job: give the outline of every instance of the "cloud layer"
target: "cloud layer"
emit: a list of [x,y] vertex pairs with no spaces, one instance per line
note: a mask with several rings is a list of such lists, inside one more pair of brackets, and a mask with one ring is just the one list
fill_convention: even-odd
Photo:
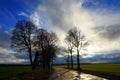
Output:
[[[112,4],[115,9],[116,10],[120,6],[113,4],[115,3],[108,4],[108,2],[107,1],[99,0],[101,1],[91,0],[92,1],[86,0],[47,0],[40,3],[35,12],[36,13],[37,13],[39,17],[36,17],[41,21],[39,22],[45,23],[40,26],[46,29],[55,31],[59,36],[61,33],[60,41],[61,39],[61,43],[64,43],[64,41],[62,41],[67,31],[68,30],[73,27],[76,26],[82,30],[85,34],[90,42],[90,46],[88,48],[88,53],[91,53],[96,54],[96,52],[102,51],[103,53],[107,51],[119,50],[119,47],[117,46],[120,46],[119,41],[119,30],[120,26],[119,20],[120,22],[120,16],[119,11],[113,11],[112,12],[112,8],[107,5],[109,5],[111,6]],[[104,5],[103,8],[102,5],[103,5]],[[101,7],[99,6],[100,5],[101,5]],[[111,10],[111,13],[108,12],[110,12]],[[91,8],[88,8],[89,7]],[[100,10],[102,11],[99,11]],[[112,45],[109,45],[110,44]]]
[[[24,10],[19,12],[18,16],[23,16],[32,20],[35,24],[41,28],[47,29],[49,31],[55,31],[58,36],[60,40],[59,43],[62,46],[64,46],[64,38],[66,34],[69,29],[75,26],[81,29],[86,36],[90,44],[87,48],[87,51],[82,51],[82,53],[84,53],[89,56],[83,58],[87,58],[91,57],[95,58],[96,53],[97,54],[99,55],[99,54],[103,55],[104,54],[108,56],[108,55],[112,55],[113,57],[112,53],[117,54],[115,53],[120,54],[120,52],[116,52],[120,50],[120,35],[119,37],[120,33],[120,5],[119,7],[120,1],[118,0],[111,0],[111,2],[108,1],[110,0],[44,0],[40,1],[40,0],[35,3],[35,1],[30,7],[31,0],[30,1],[23,1],[24,6],[25,6],[29,9]],[[22,54],[20,55],[7,54],[9,53],[10,38],[10,34],[2,30],[0,25],[0,37],[1,35],[0,42],[0,55],[3,57],[0,57],[1,60],[0,61],[2,61],[15,62],[10,60],[21,60],[17,62],[21,62],[28,58],[27,57],[27,56]],[[6,11],[12,18],[12,20],[16,21],[15,16],[14,18],[13,14],[6,10]],[[6,60],[2,60],[2,59],[6,59],[10,55],[10,59]],[[7,15],[5,19],[8,20]],[[1,14],[4,16],[2,12]]]
[[59,40],[60,38],[59,44],[62,46],[64,46],[64,38],[66,34],[69,29],[75,26],[81,29],[86,36],[90,44],[87,48],[87,52],[83,51],[81,52],[86,54],[86,56],[85,58],[93,57],[97,54],[109,54],[110,52],[114,52],[114,53],[118,50],[120,50],[119,48],[120,44],[119,43],[120,39],[119,35],[120,29],[120,22],[119,24],[120,18],[119,9],[118,9],[120,6],[118,5],[120,1],[116,0],[119,2],[117,4],[113,1],[112,0],[110,4],[108,4],[108,0],[107,1],[99,0],[100,1],[94,0],[90,0],[92,1],[86,0],[45,0],[47,1],[43,1],[37,6],[35,11],[30,15],[30,19],[38,26],[46,29],[49,31],[53,31],[57,33],[58,37],[60,35]]

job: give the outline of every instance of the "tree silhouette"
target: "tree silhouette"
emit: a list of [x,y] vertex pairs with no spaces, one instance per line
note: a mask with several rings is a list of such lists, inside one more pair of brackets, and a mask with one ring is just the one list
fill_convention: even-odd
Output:
[[[68,58],[68,63],[69,63],[69,55],[70,53],[70,58],[71,62],[70,60],[71,64],[71,68],[73,69],[73,54],[72,56],[74,45],[73,46],[72,41],[71,37],[67,35],[65,39],[65,40],[67,46]],[[68,66],[68,68],[69,68],[69,67]],[[69,64],[68,64],[68,65],[69,65]]]
[[76,50],[77,54],[77,68],[79,72],[80,70],[80,54],[79,56],[80,51],[86,44],[85,37],[81,30],[80,30],[75,27],[71,29],[68,31],[68,34],[70,41],[74,46]]
[[66,48],[68,49],[64,48],[63,52],[67,53],[67,58],[65,60],[67,63],[67,68],[70,68],[70,54],[68,48]]
[[58,41],[56,34],[52,32],[47,32],[46,30],[42,29],[38,29],[36,34],[35,37],[35,44],[34,44],[36,48],[36,49],[39,53],[41,57],[40,56],[41,60],[42,61],[40,61],[44,69],[45,68],[50,68],[51,67],[51,63],[53,59],[56,55],[55,56],[57,46],[56,45],[57,39]]
[[36,28],[36,26],[30,21],[18,21],[14,29],[13,30],[11,40],[11,46],[15,51],[22,52],[28,52],[29,54],[30,62],[32,66],[32,70],[33,69],[33,65],[32,52],[32,44],[33,46],[32,39],[32,35],[34,32]]

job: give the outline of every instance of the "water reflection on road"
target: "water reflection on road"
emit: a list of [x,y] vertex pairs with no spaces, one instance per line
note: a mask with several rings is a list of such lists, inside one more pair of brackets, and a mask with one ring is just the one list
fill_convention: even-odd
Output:
[[81,73],[81,74],[78,72],[74,70],[72,70],[61,68],[55,68],[55,72],[52,74],[48,80],[109,80],[101,77],[100,77],[89,74]]
[[73,80],[109,80],[101,77],[100,77],[89,74],[81,73],[81,75],[77,72],[73,71],[72,73],[74,74]]

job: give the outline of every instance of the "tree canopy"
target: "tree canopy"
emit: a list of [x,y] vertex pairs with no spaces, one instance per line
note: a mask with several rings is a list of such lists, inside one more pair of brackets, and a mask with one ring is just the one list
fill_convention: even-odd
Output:
[[[29,56],[31,64],[33,70],[37,64],[38,66],[39,62],[44,67],[50,68],[52,59],[56,56],[56,54],[55,56],[57,46],[56,44],[58,39],[55,33],[53,32],[49,32],[44,29],[39,29],[30,21],[18,21],[14,29],[13,30],[11,40],[11,46],[15,51],[22,52],[28,52],[29,54]],[[34,56],[31,54],[34,53]]]

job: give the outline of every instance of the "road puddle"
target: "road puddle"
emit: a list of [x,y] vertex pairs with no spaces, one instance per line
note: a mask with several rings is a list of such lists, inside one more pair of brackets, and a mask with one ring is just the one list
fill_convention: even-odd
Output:
[[101,77],[100,77],[89,74],[81,73],[81,75],[78,74],[80,73],[74,72],[73,71],[74,75],[73,80],[109,80]]
[[56,72],[52,74],[50,78],[47,80],[109,80],[101,77],[100,77],[89,74],[83,73],[80,74],[80,73],[74,70],[62,69],[61,70],[59,69],[57,70],[56,68]]

